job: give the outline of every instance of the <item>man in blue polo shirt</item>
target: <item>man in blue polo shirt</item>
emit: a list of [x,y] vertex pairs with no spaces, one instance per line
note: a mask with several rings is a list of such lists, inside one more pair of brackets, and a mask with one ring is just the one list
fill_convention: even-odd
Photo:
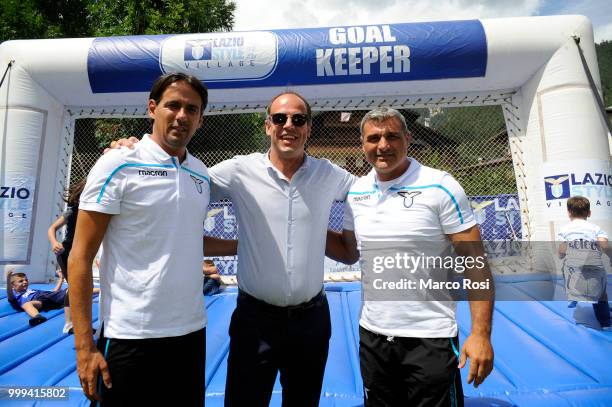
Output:
[[[343,235],[335,234],[328,238],[328,256],[349,263],[356,257],[356,239],[363,250],[363,244],[396,245],[406,247],[417,247],[419,251],[438,250],[452,244],[458,255],[484,259],[480,235],[466,196],[462,188],[448,173],[424,166],[414,159],[407,156],[410,137],[404,117],[394,109],[381,107],[367,113],[361,123],[362,146],[367,160],[374,167],[370,173],[356,181],[347,196]],[[463,405],[463,397],[459,370],[470,357],[468,380],[478,386],[492,370],[493,350],[490,342],[492,305],[492,298],[489,292],[477,298],[485,300],[470,301],[472,324],[471,332],[459,353],[454,301],[445,301],[440,298],[430,298],[426,301],[393,301],[382,298],[371,300],[365,295],[360,321],[360,361],[365,393],[365,406],[432,406]],[[491,276],[487,266],[475,272],[482,277]],[[467,270],[465,274],[472,275],[475,270]]]
[[[80,202],[75,241],[69,260],[70,277],[70,295],[72,300],[78,374],[85,394],[92,400],[101,399],[104,405],[155,405],[171,396],[173,403],[184,405],[204,405],[205,334],[206,316],[202,293],[202,236],[210,195],[209,178],[206,166],[187,152],[186,146],[201,123],[207,102],[207,90],[197,78],[180,73],[163,75],[154,83],[149,97],[148,112],[153,122],[152,135],[146,135],[135,149],[113,150],[99,159],[89,174]],[[91,315],[92,265],[95,254],[103,241],[104,248],[100,263],[101,296],[100,309],[101,332],[97,347],[92,340]],[[235,243],[226,251],[215,249],[212,253],[206,241],[207,254],[224,255],[235,251]],[[98,372],[102,375],[103,384],[97,380]]]

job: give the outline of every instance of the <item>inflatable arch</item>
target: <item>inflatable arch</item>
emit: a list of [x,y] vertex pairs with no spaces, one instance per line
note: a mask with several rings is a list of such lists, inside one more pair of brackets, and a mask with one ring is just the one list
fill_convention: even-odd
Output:
[[260,111],[274,94],[291,86],[311,101],[315,109],[365,109],[380,105],[400,107],[501,105],[505,116],[521,208],[522,238],[530,240],[552,240],[560,223],[566,222],[565,199],[574,193],[588,196],[594,202],[593,219],[606,229],[612,231],[612,183],[609,136],[574,40],[578,39],[596,86],[600,86],[591,23],[583,16],[518,18],[223,33],[13,41],[0,44],[0,74],[6,72],[0,91],[0,211],[3,226],[0,235],[0,264],[17,264],[28,273],[32,281],[41,281],[53,274],[46,230],[63,205],[59,197],[69,175],[74,123],[77,118],[91,117],[144,116],[147,94],[154,79],[163,72],[182,71],[196,75],[210,87],[209,114]]

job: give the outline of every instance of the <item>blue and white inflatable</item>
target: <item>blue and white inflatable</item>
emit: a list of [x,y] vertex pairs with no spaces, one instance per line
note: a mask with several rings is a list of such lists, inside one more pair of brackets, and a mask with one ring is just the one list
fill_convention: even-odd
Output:
[[75,118],[144,115],[148,91],[155,78],[164,72],[183,71],[197,76],[210,87],[210,114],[261,111],[271,96],[288,87],[299,91],[312,102],[315,109],[364,109],[381,104],[400,107],[503,105],[516,177],[523,240],[552,240],[560,223],[565,222],[564,199],[579,192],[593,201],[593,221],[612,231],[612,183],[609,135],[584,70],[574,38],[578,37],[587,63],[598,87],[599,81],[591,23],[583,16],[542,17],[398,24],[224,33],[44,40],[11,41],[0,44],[0,74],[7,70],[0,96],[0,264],[19,264],[35,282],[53,274],[46,231],[61,207],[60,195],[69,174]]

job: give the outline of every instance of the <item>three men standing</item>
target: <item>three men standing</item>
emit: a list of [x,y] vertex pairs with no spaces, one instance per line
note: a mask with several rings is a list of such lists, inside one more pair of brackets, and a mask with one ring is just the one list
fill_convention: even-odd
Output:
[[[402,115],[391,109],[379,109],[367,114],[361,125],[364,152],[374,171],[354,184],[352,191],[359,194],[374,187],[376,206],[360,205],[350,196],[343,234],[326,232],[331,208],[335,200],[344,200],[356,178],[328,161],[307,156],[304,147],[311,130],[312,117],[309,103],[297,93],[285,92],[273,98],[267,109],[266,132],[272,141],[269,153],[235,157],[210,168],[210,192],[213,200],[228,198],[233,202],[239,227],[238,303],[230,325],[230,349],[225,400],[226,406],[268,405],[278,371],[283,389],[283,406],[313,406],[318,404],[331,331],[329,311],[323,288],[324,254],[351,263],[357,259],[355,235],[361,240],[397,231],[393,238],[449,240],[453,242],[481,240],[462,188],[447,174],[423,166],[407,156],[409,137]],[[90,214],[80,221],[83,247],[75,253],[73,269],[83,268],[105,237],[105,257],[113,269],[102,288],[135,297],[134,287],[115,284],[128,275],[115,256],[113,246],[133,235],[147,247],[121,247],[123,259],[160,259],[166,268],[175,253],[162,245],[178,243],[181,254],[187,249],[199,265],[192,268],[200,280],[201,246],[197,257],[195,244],[201,243],[202,223],[192,221],[205,217],[208,196],[184,196],[186,186],[205,185],[200,195],[209,193],[206,168],[194,162],[184,149],[198,122],[193,115],[202,113],[205,98],[199,107],[194,94],[166,103],[164,90],[159,101],[151,95],[150,114],[155,120],[153,135],[132,152],[113,153],[95,166],[80,208]],[[457,364],[464,365],[466,356],[472,359],[469,380],[479,384],[492,369],[492,350],[489,339],[492,301],[480,303],[471,302],[473,327],[460,356],[454,355],[458,341],[453,304],[387,306],[365,303],[361,321],[361,360],[368,405],[389,405],[421,402],[426,405],[462,399]],[[107,387],[111,384],[105,364],[91,346],[88,316],[74,317],[80,373],[84,388],[96,394],[89,379],[91,370],[100,367]],[[105,335],[115,333],[115,315],[126,314],[127,331],[147,332],[147,324],[159,317],[134,308],[114,296],[102,300]],[[189,290],[167,276],[172,274],[157,272],[137,278],[139,292],[158,279],[166,285],[165,297],[179,292],[181,302],[201,301],[201,291],[190,300],[190,287],[200,291],[202,281],[189,280]],[[422,188],[423,202],[413,207],[420,212],[398,212],[400,193],[433,182],[440,187]],[[132,177],[148,175],[168,177],[172,172],[175,187],[145,188]],[[145,217],[134,213],[150,207],[149,194],[160,202],[163,213],[153,211]],[[110,221],[111,214],[131,214],[127,227]],[[153,300],[163,296],[153,289],[142,309],[157,308]],[[160,319],[168,313],[175,315],[176,301],[160,310]],[[91,276],[75,281],[81,292],[85,292]],[[158,121],[165,124],[165,136],[157,141]],[[184,335],[172,329],[164,330],[160,327],[160,336]],[[78,302],[86,310],[88,305],[81,293]],[[199,384],[203,392],[203,377],[190,377]],[[101,340],[98,347],[107,353],[109,347]],[[181,81],[170,90],[190,86]],[[167,232],[183,234],[171,239]],[[189,371],[204,370],[200,364]],[[154,252],[149,253],[149,242],[153,243]],[[103,235],[108,226],[112,236]],[[129,269],[143,270],[136,264]],[[166,326],[174,327],[174,318]],[[407,368],[417,365],[417,372]],[[161,244],[160,234],[166,233]]]

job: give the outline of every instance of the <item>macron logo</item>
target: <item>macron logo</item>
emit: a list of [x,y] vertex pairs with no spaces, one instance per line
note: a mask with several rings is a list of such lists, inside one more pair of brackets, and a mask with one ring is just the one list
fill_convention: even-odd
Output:
[[163,170],[138,170],[138,175],[145,176],[161,176],[165,177],[169,175],[168,174],[167,171]]

